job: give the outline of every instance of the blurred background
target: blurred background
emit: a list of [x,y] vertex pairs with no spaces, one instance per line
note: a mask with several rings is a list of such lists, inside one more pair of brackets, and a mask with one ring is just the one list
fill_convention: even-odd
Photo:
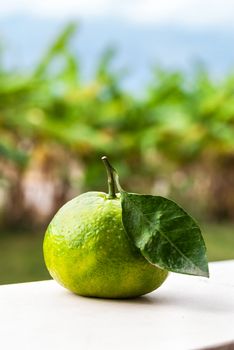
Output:
[[165,196],[175,200],[187,209],[201,225],[208,250],[208,257],[210,261],[234,258],[234,23],[234,2],[227,0],[188,1],[180,0],[157,2],[150,0],[86,0],[34,1],[0,0],[0,253],[0,284],[38,280],[50,278],[43,263],[42,242],[46,227],[54,214],[63,203],[85,191],[107,191],[106,173],[100,160],[101,155],[108,155],[114,166],[118,169],[123,187],[133,192],[146,193]]

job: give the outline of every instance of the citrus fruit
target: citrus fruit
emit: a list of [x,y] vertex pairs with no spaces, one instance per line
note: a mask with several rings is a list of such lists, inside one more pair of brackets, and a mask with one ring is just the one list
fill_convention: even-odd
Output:
[[50,223],[46,232],[43,246],[45,262],[51,276],[66,288],[79,295],[86,296],[109,298],[125,298],[136,297],[150,292],[161,286],[169,272],[149,263],[143,256],[138,248],[132,243],[125,230],[122,221],[122,211],[120,199],[120,195],[115,193],[109,168],[109,194],[101,192],[88,192],[81,195],[68,202],[59,210]]
[[46,264],[51,276],[66,288],[80,295],[111,298],[123,298],[139,296],[150,292],[160,286],[167,276],[167,271],[154,266],[147,261],[129,239],[124,229],[121,218],[121,206],[119,198],[109,199],[107,194],[99,192],[88,192],[75,198],[63,206],[54,217],[47,230],[44,242],[44,255]]

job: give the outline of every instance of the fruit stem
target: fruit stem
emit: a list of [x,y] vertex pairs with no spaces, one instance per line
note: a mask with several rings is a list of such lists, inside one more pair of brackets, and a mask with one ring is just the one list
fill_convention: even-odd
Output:
[[115,175],[114,177],[115,170],[111,165],[109,162],[108,158],[105,156],[104,156],[101,158],[105,166],[107,172],[108,180],[108,197],[109,199],[113,199],[116,198],[115,183]]

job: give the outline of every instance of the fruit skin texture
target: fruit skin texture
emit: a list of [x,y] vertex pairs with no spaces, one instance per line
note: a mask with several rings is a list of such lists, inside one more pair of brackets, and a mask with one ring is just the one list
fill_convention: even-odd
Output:
[[163,283],[169,273],[151,264],[142,256],[140,252],[133,244],[128,237],[122,223],[120,196],[114,199],[109,199],[107,194],[100,192],[87,192],[75,198],[67,203],[59,210],[50,223],[46,232],[43,246],[45,262],[48,269],[52,277],[58,282],[66,288],[79,295],[86,296],[109,298],[125,298],[136,297],[151,292],[157,288]]

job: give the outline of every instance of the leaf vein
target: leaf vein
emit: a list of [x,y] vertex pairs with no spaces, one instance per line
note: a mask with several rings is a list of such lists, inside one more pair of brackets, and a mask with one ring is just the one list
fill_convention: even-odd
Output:
[[[189,263],[196,267],[199,271],[202,271],[199,266],[198,266],[188,257],[178,248],[177,247],[162,231],[158,230],[156,231],[167,240],[181,256],[183,256],[185,260],[189,261]],[[142,212],[138,207],[138,206],[135,205],[134,201],[130,200],[133,204],[133,206],[138,213],[139,213],[142,218],[143,216],[143,220],[147,222],[151,228],[152,224],[153,225]]]

